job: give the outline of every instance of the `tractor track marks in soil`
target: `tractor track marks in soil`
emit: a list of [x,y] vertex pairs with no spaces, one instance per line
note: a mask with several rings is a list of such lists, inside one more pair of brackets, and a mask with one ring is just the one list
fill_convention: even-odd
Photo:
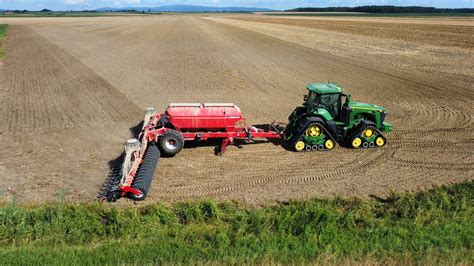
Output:
[[65,51],[37,33],[28,26],[12,25],[5,46],[7,54],[0,73],[0,140],[5,144],[4,149],[13,151],[18,155],[13,157],[7,153],[0,154],[0,164],[8,168],[8,172],[0,177],[0,186],[12,187],[12,193],[2,193],[6,198],[19,197],[19,201],[31,201],[38,202],[55,200],[58,196],[58,191],[65,191],[67,199],[78,200],[91,199],[97,190],[89,187],[101,182],[106,174],[107,162],[119,149],[128,127],[142,117],[142,111],[106,81]]
[[[384,156],[384,152],[380,150],[374,156],[373,154],[363,160],[359,159],[355,159],[345,164],[349,166],[340,165],[333,167],[328,167],[318,168],[313,171],[308,170],[306,173],[291,173],[296,177],[286,178],[279,174],[277,175],[268,174],[264,177],[252,180],[245,179],[231,186],[219,187],[219,183],[213,184],[218,187],[214,187],[211,183],[204,186],[186,186],[173,189],[171,193],[167,191],[162,196],[170,195],[172,193],[181,192],[180,195],[186,195],[190,197],[204,197],[220,195],[249,188],[273,183],[282,184],[303,184],[326,180],[330,180],[335,179],[335,177],[352,175],[354,173],[363,171],[367,168],[375,165],[375,162]],[[313,151],[313,155],[319,153]],[[334,169],[340,169],[335,172]]]
[[310,176],[294,178],[289,178],[281,181],[281,183],[286,184],[296,183],[299,184],[305,184],[324,180],[328,179],[332,179],[335,177],[343,175],[345,176],[354,174],[355,173],[362,172],[369,167],[376,165],[377,161],[382,158],[386,154],[382,151],[378,151],[375,155],[376,156],[372,155],[371,158],[366,159],[358,160],[357,165],[344,168],[334,172],[330,172],[322,175],[316,176]]
[[134,105],[122,94],[117,91],[107,82],[66,52],[26,26],[12,26],[5,47],[9,54],[5,61],[2,73],[2,87],[0,105],[3,122],[0,126],[0,130],[12,132],[25,132],[35,130],[59,130],[67,128],[86,128],[92,126],[109,126],[126,121],[131,122],[141,117],[141,110]]
[[430,140],[424,139],[398,139],[400,140],[394,139],[390,141],[394,143],[388,147],[390,147],[394,148],[415,146],[424,147],[422,146],[444,145],[450,145],[469,144],[474,142],[474,138],[467,138],[465,139],[428,139]]
[[445,170],[454,171],[462,171],[462,172],[474,170],[474,166],[473,165],[474,163],[438,163],[440,162],[435,163],[422,161],[413,160],[409,160],[394,158],[392,160],[394,164],[394,165],[404,167],[422,168],[433,169]]
[[419,128],[413,129],[399,130],[395,130],[391,133],[388,134],[391,136],[396,136],[408,134],[430,133],[447,132],[455,132],[462,131],[468,129],[470,129],[470,125],[465,127],[456,127],[436,128]]

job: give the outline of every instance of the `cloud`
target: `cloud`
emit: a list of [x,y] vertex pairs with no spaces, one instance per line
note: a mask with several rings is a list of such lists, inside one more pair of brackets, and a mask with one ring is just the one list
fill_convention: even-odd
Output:
[[116,0],[112,1],[102,0],[62,0],[62,4],[67,5],[95,5],[93,6],[112,4],[118,6],[122,5],[126,6],[127,5],[136,4],[140,4],[142,0]]
[[70,5],[72,5],[85,4],[86,2],[86,0],[66,0],[62,2],[65,4]]

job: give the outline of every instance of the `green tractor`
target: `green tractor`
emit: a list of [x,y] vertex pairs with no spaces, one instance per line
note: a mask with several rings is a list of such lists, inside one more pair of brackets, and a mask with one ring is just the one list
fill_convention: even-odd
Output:
[[344,146],[355,148],[365,148],[380,147],[386,145],[386,139],[381,132],[390,132],[392,129],[392,125],[384,121],[387,113],[384,108],[376,105],[357,102],[352,102],[349,94],[344,94],[343,89],[336,84],[332,83],[312,83],[307,85],[308,93],[305,97],[303,105],[296,108],[289,117],[289,122],[284,131],[285,142],[289,148],[299,151],[333,150],[337,142]]

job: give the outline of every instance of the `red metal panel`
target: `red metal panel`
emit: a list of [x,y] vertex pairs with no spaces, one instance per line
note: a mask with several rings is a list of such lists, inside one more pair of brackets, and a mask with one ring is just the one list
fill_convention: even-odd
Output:
[[245,120],[239,108],[232,104],[172,104],[167,108],[166,113],[169,117],[170,123],[175,127],[183,131],[194,131],[199,129],[214,130],[224,129],[226,131],[235,131],[237,122]]

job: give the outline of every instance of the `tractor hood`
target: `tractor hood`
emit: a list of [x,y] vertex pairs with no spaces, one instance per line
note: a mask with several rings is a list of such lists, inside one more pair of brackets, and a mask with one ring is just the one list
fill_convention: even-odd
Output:
[[361,109],[376,111],[383,112],[381,111],[385,111],[385,109],[384,108],[374,104],[370,104],[358,102],[350,102],[349,106],[350,108]]

